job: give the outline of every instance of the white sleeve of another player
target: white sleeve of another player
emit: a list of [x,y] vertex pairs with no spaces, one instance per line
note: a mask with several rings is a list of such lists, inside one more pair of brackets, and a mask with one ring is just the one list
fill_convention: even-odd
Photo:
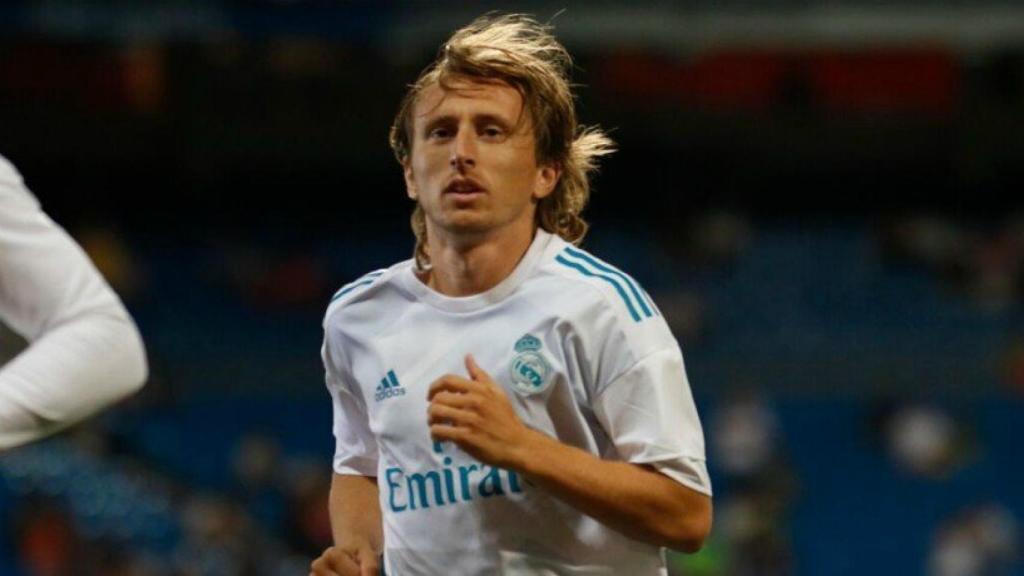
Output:
[[704,440],[700,422],[687,379],[681,353],[677,347],[673,346],[649,354],[601,390],[593,402],[595,413],[623,459],[632,463],[652,465],[660,472],[697,491],[711,495],[711,486],[705,460]]
[[139,389],[148,374],[145,353],[137,328],[122,304],[78,245],[42,212],[35,198],[26,190],[18,172],[0,156],[0,320],[29,341],[29,347],[0,369],[0,449],[9,448],[41,437],[77,421]]
[[333,469],[338,474],[377,477],[378,448],[375,438],[369,426],[368,415],[362,398],[357,396],[347,385],[349,378],[338,367],[328,336],[323,346],[322,353],[326,374],[326,384],[332,400],[333,420],[333,432],[336,442]]

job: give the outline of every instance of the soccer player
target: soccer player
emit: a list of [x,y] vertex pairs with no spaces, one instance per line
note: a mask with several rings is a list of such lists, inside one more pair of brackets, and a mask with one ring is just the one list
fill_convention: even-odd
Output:
[[139,389],[147,377],[145,350],[135,325],[120,301],[78,245],[42,211],[15,168],[0,155],[0,320],[29,341],[28,347],[0,369],[0,451],[46,436],[78,421]]
[[418,242],[413,259],[367,274],[339,290],[326,310],[322,353],[333,403],[336,446],[330,508],[335,544],[311,564],[314,575],[433,575],[481,576],[498,574],[665,575],[663,546],[690,552],[699,549],[711,526],[711,503],[702,432],[677,343],[651,299],[629,275],[576,247],[588,227],[579,216],[589,195],[588,174],[612,143],[598,130],[578,127],[568,77],[571,58],[545,27],[522,15],[482,17],[454,34],[405,97],[391,130],[391,144],[404,171],[407,193],[416,203],[412,224]]

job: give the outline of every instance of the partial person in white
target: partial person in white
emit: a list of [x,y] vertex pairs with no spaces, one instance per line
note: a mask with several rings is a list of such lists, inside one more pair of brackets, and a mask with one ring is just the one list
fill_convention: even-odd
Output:
[[411,223],[417,240],[413,259],[368,274],[338,290],[325,315],[323,357],[334,412],[335,456],[329,507],[335,543],[310,565],[315,576],[428,575],[665,575],[664,546],[691,553],[699,549],[710,531],[712,507],[702,431],[677,343],[650,297],[628,275],[577,247],[588,227],[580,216],[589,196],[588,175],[613,144],[600,130],[578,126],[568,78],[571,58],[546,27],[524,15],[484,16],[454,34],[405,97],[391,130],[391,143],[404,172],[408,196],[417,203]]
[[136,326],[121,302],[77,243],[45,214],[14,166],[0,155],[0,321],[27,340],[29,346],[0,368],[0,451],[50,435],[137,391],[145,382],[148,370],[144,347]]

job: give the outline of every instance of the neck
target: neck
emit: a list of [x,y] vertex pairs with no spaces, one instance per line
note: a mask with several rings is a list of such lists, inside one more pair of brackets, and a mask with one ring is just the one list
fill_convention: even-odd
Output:
[[499,230],[476,236],[447,234],[443,231],[428,230],[428,248],[432,266],[424,279],[428,286],[444,295],[456,297],[469,296],[487,291],[497,285],[511,274],[528,250],[534,237],[535,229],[531,221],[528,228],[522,230],[512,229]]

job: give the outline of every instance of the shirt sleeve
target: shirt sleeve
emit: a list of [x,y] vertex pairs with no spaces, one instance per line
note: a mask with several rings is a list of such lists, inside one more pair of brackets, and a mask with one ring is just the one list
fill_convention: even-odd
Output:
[[43,213],[34,197],[28,192],[15,168],[0,156],[0,320],[29,341],[29,346],[0,370],[0,449],[9,448],[41,437],[73,423],[137,390],[145,381],[148,369],[143,345],[136,327],[119,299],[72,238]]
[[701,425],[689,386],[681,353],[676,345],[648,354],[604,387],[594,400],[595,415],[606,431],[622,459],[637,464],[649,464],[662,473],[692,489],[710,496],[711,486],[705,460],[704,441]]
[[333,432],[335,439],[335,452],[333,460],[333,469],[338,474],[377,477],[378,447],[375,438],[370,428],[368,414],[362,396],[351,389],[349,385],[351,381],[343,363],[338,363],[341,356],[334,351],[329,331],[322,349],[322,354],[326,375],[326,384],[332,400],[333,422]]

